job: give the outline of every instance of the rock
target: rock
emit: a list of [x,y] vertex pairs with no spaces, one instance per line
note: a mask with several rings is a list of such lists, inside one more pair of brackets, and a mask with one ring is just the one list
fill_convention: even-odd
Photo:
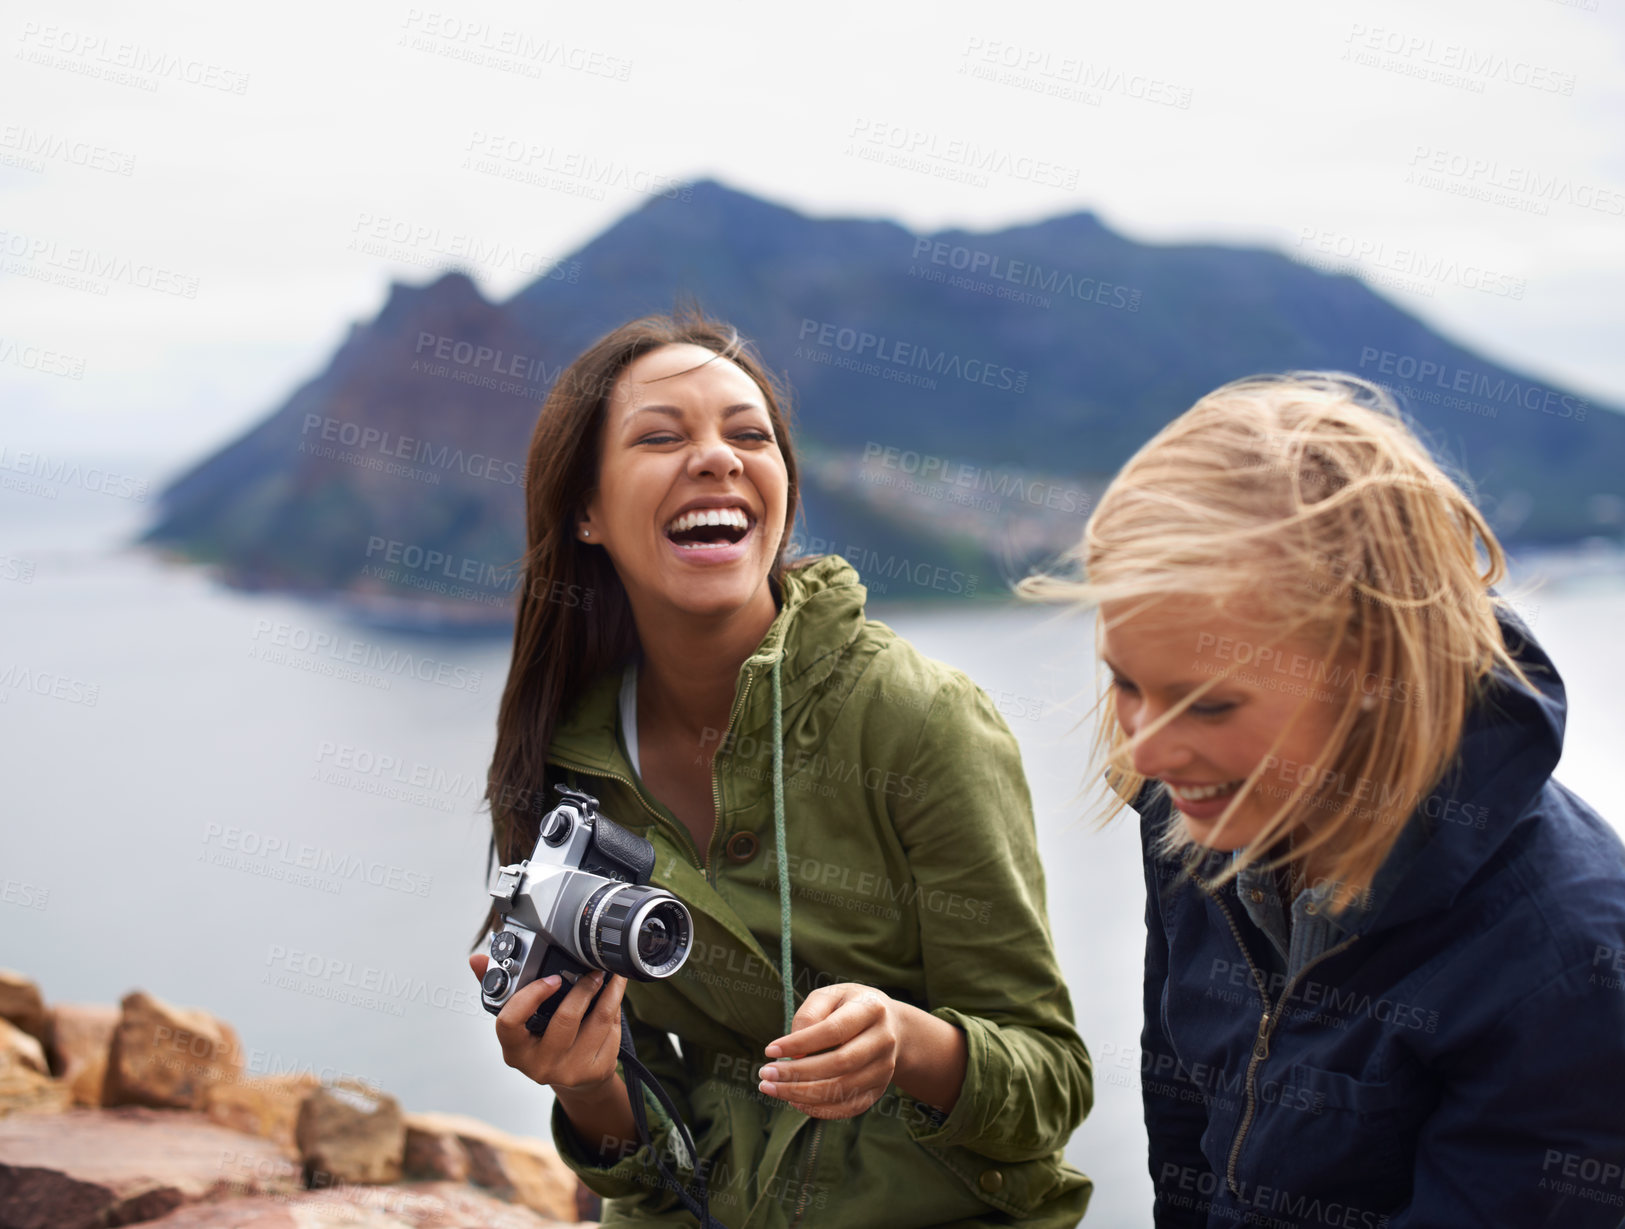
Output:
[[170,1229],[341,1229],[399,1229],[406,1223],[391,1217],[361,1212],[351,1206],[319,1203],[306,1206],[300,1196],[287,1199],[254,1198],[188,1206],[145,1224]]
[[467,1151],[457,1134],[454,1123],[474,1122],[454,1115],[434,1114],[412,1114],[405,1117],[406,1141],[403,1168],[406,1175],[415,1178],[446,1180],[457,1182],[467,1181],[469,1174],[469,1160]]
[[296,1129],[300,1108],[306,1097],[321,1087],[321,1081],[314,1074],[304,1073],[253,1079],[210,1085],[205,1094],[205,1112],[209,1119],[223,1126],[273,1141],[291,1158],[299,1157]]
[[53,1074],[69,1086],[75,1104],[92,1107],[101,1105],[110,1044],[120,1016],[119,1008],[103,1004],[57,1004],[49,1009],[47,1052]]
[[0,1062],[0,1120],[8,1120],[13,1115],[28,1116],[63,1112],[72,1106],[71,1091],[59,1082],[22,1068],[8,1067]]
[[548,1143],[536,1139],[510,1137],[501,1145],[482,1141],[464,1141],[470,1156],[470,1180],[503,1196],[556,1219],[571,1221],[578,1215],[578,1179]]
[[36,984],[21,974],[10,970],[0,970],[0,1018],[8,1021],[40,1042],[43,1047],[48,1041],[47,1015],[41,994]]
[[414,1176],[470,1181],[555,1219],[570,1222],[578,1218],[578,1180],[549,1142],[512,1136],[478,1120],[461,1115],[428,1113],[407,1116],[407,1172]]
[[0,1120],[0,1224],[10,1229],[96,1229],[151,1220],[187,1203],[245,1195],[290,1194],[301,1190],[299,1170],[266,1141],[250,1138],[208,1122],[199,1115],[135,1108],[111,1110],[74,1109],[52,1116],[16,1116]]
[[0,1060],[48,1077],[50,1073],[43,1045],[35,1037],[4,1018],[0,1018]]
[[238,1036],[228,1024],[202,1011],[175,1008],[139,990],[123,997],[120,1015],[110,1046],[104,1092],[104,1104],[202,1109],[209,1085],[240,1079],[243,1064]]
[[324,1180],[368,1184],[395,1182],[401,1176],[407,1135],[400,1107],[392,1097],[349,1080],[312,1091],[300,1106],[296,1124],[296,1142],[309,1186]]
[[51,1079],[42,1046],[35,1038],[5,1019],[0,1019],[0,1118],[23,1113],[53,1113],[67,1109],[71,1102],[71,1092],[67,1085]]
[[190,1205],[149,1223],[152,1229],[391,1229],[465,1229],[471,1225],[486,1229],[551,1229],[561,1223],[463,1185],[448,1183],[417,1183],[386,1187],[350,1186],[275,1198],[239,1198],[218,1203]]

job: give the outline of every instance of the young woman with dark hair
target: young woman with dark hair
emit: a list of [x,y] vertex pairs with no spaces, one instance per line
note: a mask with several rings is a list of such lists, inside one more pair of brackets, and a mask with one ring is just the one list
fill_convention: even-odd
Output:
[[[732,328],[697,317],[651,317],[614,330],[567,369],[541,412],[527,462],[527,551],[511,669],[501,703],[489,791],[496,858],[509,863],[529,856],[555,783],[573,784],[599,797],[603,813],[654,843],[654,883],[682,898],[694,916],[693,955],[669,981],[628,983],[586,976],[570,990],[540,1039],[524,1023],[560,982],[543,978],[512,997],[495,1024],[506,1062],[555,1091],[554,1137],[562,1156],[607,1203],[604,1223],[692,1223],[638,1142],[617,1056],[623,1002],[640,1056],[677,1100],[706,1170],[714,1215],[731,1226],[1075,1225],[1087,1204],[1089,1180],[1063,1162],[1060,1149],[1092,1103],[1092,1075],[1050,941],[1029,799],[1014,740],[988,699],[960,673],[926,659],[864,611],[864,589],[844,559],[787,562],[798,480],[783,391]],[[655,1148],[669,1149],[669,1126],[653,1106]]]

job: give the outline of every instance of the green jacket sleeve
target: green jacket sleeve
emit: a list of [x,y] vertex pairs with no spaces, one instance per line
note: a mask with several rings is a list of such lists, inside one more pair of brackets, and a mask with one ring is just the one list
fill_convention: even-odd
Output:
[[969,1062],[960,1096],[949,1115],[910,1126],[919,1143],[963,1146],[997,1161],[1035,1160],[1059,1150],[1093,1105],[1092,1069],[1087,1050],[1074,1029],[1072,1008],[1051,941],[1030,798],[1015,739],[985,693],[961,676],[939,689],[924,721],[911,770],[924,788],[892,806],[893,825],[905,849],[916,886],[929,1010],[965,1032]]
[[[610,1164],[599,1164],[579,1136],[556,1100],[551,1123],[554,1144],[563,1160],[592,1191],[609,1200],[643,1196],[650,1210],[661,1210],[678,1202],[674,1193],[664,1190],[661,1175],[648,1145],[623,1149],[624,1154],[610,1157]],[[696,1130],[689,1104],[687,1072],[668,1035],[647,1025],[627,1013],[638,1059],[649,1069],[669,1095],[692,1132]],[[683,1146],[664,1111],[653,1096],[646,1096],[651,1141],[683,1181],[689,1178],[693,1160],[682,1155]]]

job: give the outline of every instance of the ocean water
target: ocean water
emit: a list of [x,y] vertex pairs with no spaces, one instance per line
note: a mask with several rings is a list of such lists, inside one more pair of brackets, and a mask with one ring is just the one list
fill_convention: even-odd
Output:
[[[420,639],[367,632],[317,604],[226,591],[202,573],[124,547],[145,509],[99,493],[63,489],[57,498],[0,491],[0,758],[6,781],[0,830],[0,964],[35,977],[51,1001],[113,1001],[134,987],[224,1016],[241,1034],[251,1071],[354,1075],[394,1093],[408,1109],[469,1113],[521,1134],[546,1135],[551,1096],[504,1066],[464,960],[483,910],[486,819],[477,809],[509,647],[505,642]],[[1097,1059],[1097,1106],[1067,1152],[1098,1184],[1087,1225],[1132,1228],[1148,1221],[1149,1192],[1137,1081],[1143,891],[1133,823],[1097,827],[1082,787],[1089,730],[1080,725],[1094,687],[1088,621],[1027,608],[875,608],[927,653],[962,668],[1000,702],[1023,748],[1046,872],[1051,922],[1083,1035]],[[1558,775],[1617,824],[1625,823],[1625,788],[1609,768],[1625,738],[1624,587],[1616,570],[1591,568],[1523,602],[1529,620],[1567,678],[1571,703],[1567,749]]]

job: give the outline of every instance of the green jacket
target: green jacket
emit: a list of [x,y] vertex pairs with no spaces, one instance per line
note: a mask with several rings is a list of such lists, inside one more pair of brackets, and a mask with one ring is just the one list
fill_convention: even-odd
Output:
[[[695,917],[694,947],[684,968],[667,981],[630,984],[625,997],[639,1055],[673,1096],[694,1136],[709,1181],[712,1212],[731,1229],[833,1226],[1073,1226],[1085,1211],[1092,1183],[1062,1160],[1062,1148],[1093,1103],[1092,1071],[1052,947],[1031,809],[1016,742],[987,697],[962,674],[925,658],[884,624],[864,619],[865,590],[846,561],[830,557],[786,573],[781,611],[739,676],[729,731],[715,733],[714,781],[719,819],[703,859],[681,822],[638,787],[618,730],[618,670],[597,681],[554,736],[550,769],[599,797],[604,814],[650,839],[658,855],[652,881],[683,899]],[[784,793],[792,904],[794,999],[836,981],[865,983],[951,1022],[966,1033],[969,1059],[962,1094],[947,1116],[892,1089],[865,1113],[847,1120],[816,1120],[756,1091],[764,1046],[783,1032],[777,851],[774,843],[771,666],[781,652]],[[557,1107],[552,1128],[558,1151],[589,1187],[607,1198],[603,1224],[691,1224],[644,1148],[605,1167],[593,1164]],[[655,1146],[669,1148],[665,1119],[650,1098]]]

